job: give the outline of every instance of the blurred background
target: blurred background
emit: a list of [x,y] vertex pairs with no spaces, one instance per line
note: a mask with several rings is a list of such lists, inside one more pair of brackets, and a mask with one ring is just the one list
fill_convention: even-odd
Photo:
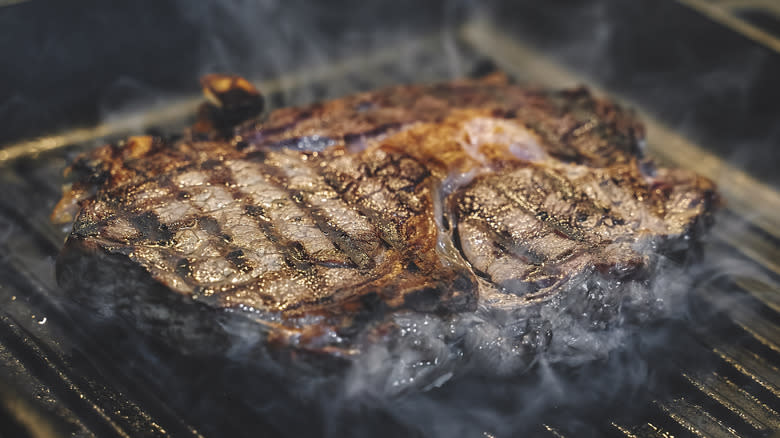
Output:
[[[627,97],[697,142],[776,186],[780,127],[780,26],[777,2],[762,0],[731,2],[723,0],[638,0],[628,3],[617,0],[539,2],[529,1],[488,1],[340,0],[324,2],[265,0],[238,0],[101,2],[96,0],[0,0],[0,49],[3,55],[0,64],[0,145],[81,125],[93,124],[128,106],[157,102],[173,95],[198,92],[197,77],[210,71],[234,72],[256,80],[326,64],[339,59],[415,41],[420,36],[435,34],[451,78],[470,74],[459,60],[458,29],[471,20],[484,19],[576,73],[576,79],[597,84],[607,91]],[[410,69],[424,68],[399,52],[396,59]]]

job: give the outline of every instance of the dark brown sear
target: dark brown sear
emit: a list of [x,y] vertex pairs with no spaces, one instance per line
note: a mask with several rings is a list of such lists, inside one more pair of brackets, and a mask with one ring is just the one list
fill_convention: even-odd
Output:
[[191,134],[175,142],[139,136],[83,154],[69,169],[76,177],[51,216],[60,223],[75,217],[73,229],[57,267],[60,281],[68,289],[84,288],[82,260],[108,257],[147,275],[166,292],[201,307],[244,313],[276,339],[308,349],[355,351],[350,339],[363,327],[381,323],[387,313],[406,310],[447,315],[475,310],[479,305],[511,311],[565,292],[572,281],[596,273],[624,279],[642,270],[653,245],[685,236],[710,213],[716,196],[711,182],[682,170],[659,169],[650,174],[640,171],[642,126],[632,115],[610,102],[594,98],[584,89],[559,92],[532,90],[511,85],[502,77],[425,86],[403,86],[302,107],[273,111],[265,121],[249,121],[230,131],[225,125],[250,116],[262,107],[262,98],[244,80],[212,76],[204,84],[212,99]]

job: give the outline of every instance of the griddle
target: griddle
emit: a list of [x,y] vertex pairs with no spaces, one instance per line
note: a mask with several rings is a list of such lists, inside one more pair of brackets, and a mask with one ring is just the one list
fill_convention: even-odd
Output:
[[[688,297],[688,318],[657,322],[636,334],[636,342],[605,359],[617,362],[638,354],[648,366],[640,382],[621,386],[605,400],[590,386],[578,386],[584,375],[602,376],[604,360],[570,369],[572,391],[579,388],[592,394],[572,394],[572,402],[549,405],[520,434],[551,437],[608,436],[639,437],[763,437],[780,435],[780,196],[777,173],[780,108],[780,34],[777,30],[778,6],[768,1],[682,0],[651,2],[561,2],[554,5],[496,1],[477,9],[450,3],[377,2],[375,19],[358,25],[348,19],[351,2],[337,2],[324,24],[314,18],[303,20],[331,28],[391,35],[346,52],[335,47],[352,37],[337,32],[321,43],[327,55],[315,62],[306,59],[270,69],[248,63],[233,65],[264,93],[273,107],[293,105],[399,83],[429,82],[502,69],[521,82],[556,87],[584,84],[637,110],[648,127],[648,153],[661,162],[692,169],[716,181],[727,203],[702,251],[723,264],[718,274],[695,279]],[[199,18],[182,19],[182,4],[158,1],[155,6],[107,6],[88,1],[60,3],[33,1],[0,3],[0,18],[25,41],[7,47],[9,96],[51,96],[46,111],[8,116],[0,156],[0,435],[17,437],[78,436],[315,436],[325,424],[301,411],[303,426],[296,428],[274,418],[276,411],[258,411],[242,393],[247,388],[214,378],[227,372],[246,372],[226,365],[205,371],[193,364],[177,364],[175,377],[166,375],[168,355],[150,340],[134,338],[125,331],[94,333],[67,308],[54,280],[53,262],[68,230],[52,226],[47,217],[59,195],[63,168],[78,152],[132,133],[171,134],[192,122],[198,102],[195,78],[203,70],[198,46],[208,34]],[[480,377],[430,391],[425,396],[442,403],[445,418],[453,398],[469,398],[475,409],[494,409],[498,419],[512,416],[511,398],[479,397],[479,389],[498,384],[522,390],[541,370],[499,383]],[[425,436],[430,429],[409,427],[378,410],[356,408],[329,432],[349,436]],[[58,66],[43,47],[52,40],[32,35],[31,26],[46,35],[68,34],[72,59]],[[115,79],[124,75],[136,81],[165,97],[154,102],[116,94]],[[500,437],[498,428],[463,429],[463,436]],[[285,391],[272,383],[256,383],[251,391]],[[281,398],[281,411],[298,409],[294,402]],[[103,111],[103,101],[130,102]],[[157,70],[137,67],[143,59],[161,67]],[[239,43],[242,37],[228,34],[222,39]],[[75,29],[91,24],[79,39]],[[15,107],[9,104],[0,109],[4,116]],[[117,25],[136,23],[132,32]],[[276,17],[296,13],[293,6]],[[35,52],[44,61],[30,62]],[[675,342],[652,343],[658,337]]]

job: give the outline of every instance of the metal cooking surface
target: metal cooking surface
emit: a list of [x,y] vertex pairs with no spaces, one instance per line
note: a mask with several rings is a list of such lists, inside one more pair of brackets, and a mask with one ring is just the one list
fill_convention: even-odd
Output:
[[[152,132],[174,131],[188,122],[200,98],[193,96],[127,114],[93,127],[67,131],[55,136],[19,142],[0,151],[0,313],[0,382],[0,425],[17,436],[258,436],[258,426],[268,436],[286,433],[230,399],[231,395],[203,385],[202,397],[214,406],[213,416],[205,418],[183,408],[174,394],[160,392],[153,376],[127,362],[120,352],[122,340],[90,333],[63,309],[53,275],[53,261],[67,232],[49,224],[48,215],[59,196],[62,170],[75,153],[110,138],[145,129]],[[727,255],[732,262],[717,279],[702,279],[692,293],[692,307],[707,315],[691,317],[720,322],[714,327],[674,327],[687,351],[658,360],[658,370],[648,370],[648,384],[640,394],[626,394],[626,399],[638,404],[605,416],[588,410],[552,409],[533,429],[537,435],[556,437],[584,436],[667,437],[671,436],[762,437],[780,433],[780,251],[777,244],[780,237],[780,193],[680,135],[646,112],[641,114],[649,129],[649,154],[672,164],[689,167],[717,181],[728,203],[703,251]],[[439,33],[403,45],[349,58],[318,69],[287,74],[275,80],[257,81],[258,87],[278,105],[296,104],[397,83],[434,81],[452,76],[452,68],[441,55]],[[477,20],[466,23],[457,33],[459,71],[485,70],[487,58],[520,80],[551,86],[571,85],[587,81],[489,23]],[[415,62],[404,67],[393,61],[400,55]],[[229,423],[214,420],[228,412],[234,417]],[[252,418],[254,429],[247,430],[240,420]],[[589,84],[613,95],[610,87]],[[489,430],[481,436],[494,436]]]

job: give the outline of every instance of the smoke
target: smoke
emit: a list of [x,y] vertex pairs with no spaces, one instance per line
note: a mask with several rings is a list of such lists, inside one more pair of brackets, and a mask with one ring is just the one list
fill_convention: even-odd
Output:
[[[369,345],[361,355],[334,370],[323,370],[318,361],[291,363],[275,359],[252,327],[235,327],[239,339],[229,354],[239,368],[218,368],[213,376],[220,393],[230,394],[230,403],[243,406],[249,414],[232,416],[234,422],[270,421],[281,435],[364,436],[368,433],[380,436],[516,436],[534,432],[541,422],[550,421],[579,432],[577,436],[599,436],[598,423],[649,401],[649,390],[658,391],[680,371],[680,363],[706,365],[702,359],[692,357],[695,331],[712,329],[722,309],[727,309],[735,301],[701,302],[697,297],[729,275],[759,275],[761,271],[705,238],[701,255],[683,259],[656,254],[649,280],[619,281],[597,275],[573,282],[559,298],[507,314],[483,307],[476,312],[449,317],[401,312],[390,316],[399,332],[391,337]],[[716,233],[737,231],[744,223],[721,216]],[[201,400],[203,410],[213,409],[212,402]],[[689,253],[697,254],[696,245],[690,246]],[[300,423],[301,414],[307,418],[305,424]],[[270,391],[268,381],[276,382]]]
[[[401,330],[401,336],[370,348],[344,371],[333,374],[309,373],[278,367],[279,379],[289,386],[283,390],[304,405],[310,428],[296,429],[300,411],[273,397],[247,397],[249,410],[274,419],[282,434],[299,432],[324,436],[404,435],[434,437],[465,436],[515,436],[533,433],[545,421],[585,436],[600,436],[606,421],[646,405],[655,394],[665,391],[678,376],[682,364],[707,367],[707,358],[697,357],[695,332],[716,330],[722,311],[747,299],[738,295],[701,300],[712,287],[731,275],[754,275],[763,279],[757,267],[730,254],[716,244],[706,243],[702,258],[688,264],[667,259],[659,260],[651,285],[635,284],[622,290],[624,301],[616,308],[609,295],[593,296],[594,305],[583,304],[583,296],[548,304],[535,313],[541,320],[520,327],[482,311],[449,319],[419,314],[397,314],[392,317]],[[538,331],[527,341],[536,348],[524,350],[508,340],[533,332],[533,325]],[[724,218],[716,231],[739,225]],[[609,314],[609,319],[592,317],[601,310]]]
[[713,22],[687,7],[677,3],[660,6],[651,1],[639,0],[628,10],[618,1],[603,0],[594,2],[568,2],[551,5],[528,2],[492,2],[485,14],[504,31],[579,74],[584,79],[634,102],[641,102],[643,109],[674,129],[746,172],[775,186],[780,183],[772,166],[778,156],[776,145],[780,134],[776,124],[780,91],[770,78],[780,66],[774,53],[765,47],[748,43],[744,36],[725,26]]
[[[134,351],[123,365],[131,380],[150,382],[179,412],[221,436],[232,430],[236,436],[258,434],[342,436],[518,436],[545,421],[564,422],[582,436],[597,435],[584,420],[590,413],[597,419],[625,409],[627,405],[641,405],[649,388],[657,389],[686,360],[693,331],[711,328],[722,309],[728,309],[740,297],[701,304],[696,297],[736,274],[772,281],[761,270],[710,240],[705,240],[700,260],[674,260],[657,254],[650,282],[619,284],[612,279],[595,277],[571,285],[572,294],[516,313],[497,313],[483,308],[475,313],[448,317],[403,313],[391,316],[400,336],[386,344],[375,344],[340,371],[318,370],[318,365],[288,364],[264,348],[256,332],[236,327],[241,339],[229,347],[228,358],[170,358],[148,339],[144,345],[122,334],[118,345],[98,344],[95,349]],[[399,45],[443,26],[436,39],[441,51],[436,59],[415,59],[416,51],[399,49],[391,62],[407,81],[461,77],[469,71],[471,59],[458,42],[456,26],[475,14],[492,15],[500,23],[500,11],[463,2],[433,3],[400,1],[388,7],[352,1],[347,7],[333,8],[326,2],[251,1],[247,0],[189,2],[181,0],[177,9],[198,30],[198,74],[220,71],[238,73],[253,79],[283,77],[291,71],[307,71],[348,57]],[[567,43],[552,40],[545,46],[553,56],[568,60],[622,91],[639,90],[682,108],[691,105],[677,89],[662,85],[676,80],[671,73],[660,83],[657,76],[636,74],[619,83],[611,55],[625,30],[608,24],[614,11],[603,2],[578,9],[570,24],[599,22],[598,26],[571,26],[584,34],[569,30]],[[116,80],[101,109],[107,121],[123,119],[127,110],[169,98],[165,91],[128,75]],[[747,54],[729,69],[709,71],[693,90],[701,96],[724,93],[738,106],[748,106],[749,87],[741,79],[742,68],[759,69],[763,55]],[[366,86],[358,75],[330,83],[325,90],[308,89],[280,103],[303,102],[352,92]],[[712,235],[740,235],[748,225],[727,216],[719,216]],[[701,116],[681,110],[673,114],[676,127],[686,128]],[[750,161],[749,153],[736,150],[731,155],[741,161]]]
[[[323,3],[319,2],[265,0],[258,1],[228,0],[229,1],[178,2],[183,18],[201,31],[198,46],[200,64],[199,73],[232,72],[253,79],[281,78],[282,86],[292,72],[300,72],[338,63],[357,56],[370,56],[382,51],[393,52],[386,62],[405,74],[407,79],[385,77],[384,81],[370,78],[371,83],[391,84],[403,80],[413,80],[417,78],[443,79],[464,76],[467,72],[456,42],[457,25],[476,8],[470,1],[449,1],[417,2],[409,0],[364,2],[349,0]],[[358,71],[348,77],[328,83],[325,89],[310,90],[310,94],[296,94],[293,102],[297,104],[328,97],[334,97],[370,87]],[[433,38],[441,49],[441,59],[429,61],[418,58],[414,47],[427,38]],[[439,74],[434,78],[425,71],[436,68]],[[290,104],[290,95],[283,95],[281,100]],[[439,69],[442,60],[446,67],[442,73]]]

